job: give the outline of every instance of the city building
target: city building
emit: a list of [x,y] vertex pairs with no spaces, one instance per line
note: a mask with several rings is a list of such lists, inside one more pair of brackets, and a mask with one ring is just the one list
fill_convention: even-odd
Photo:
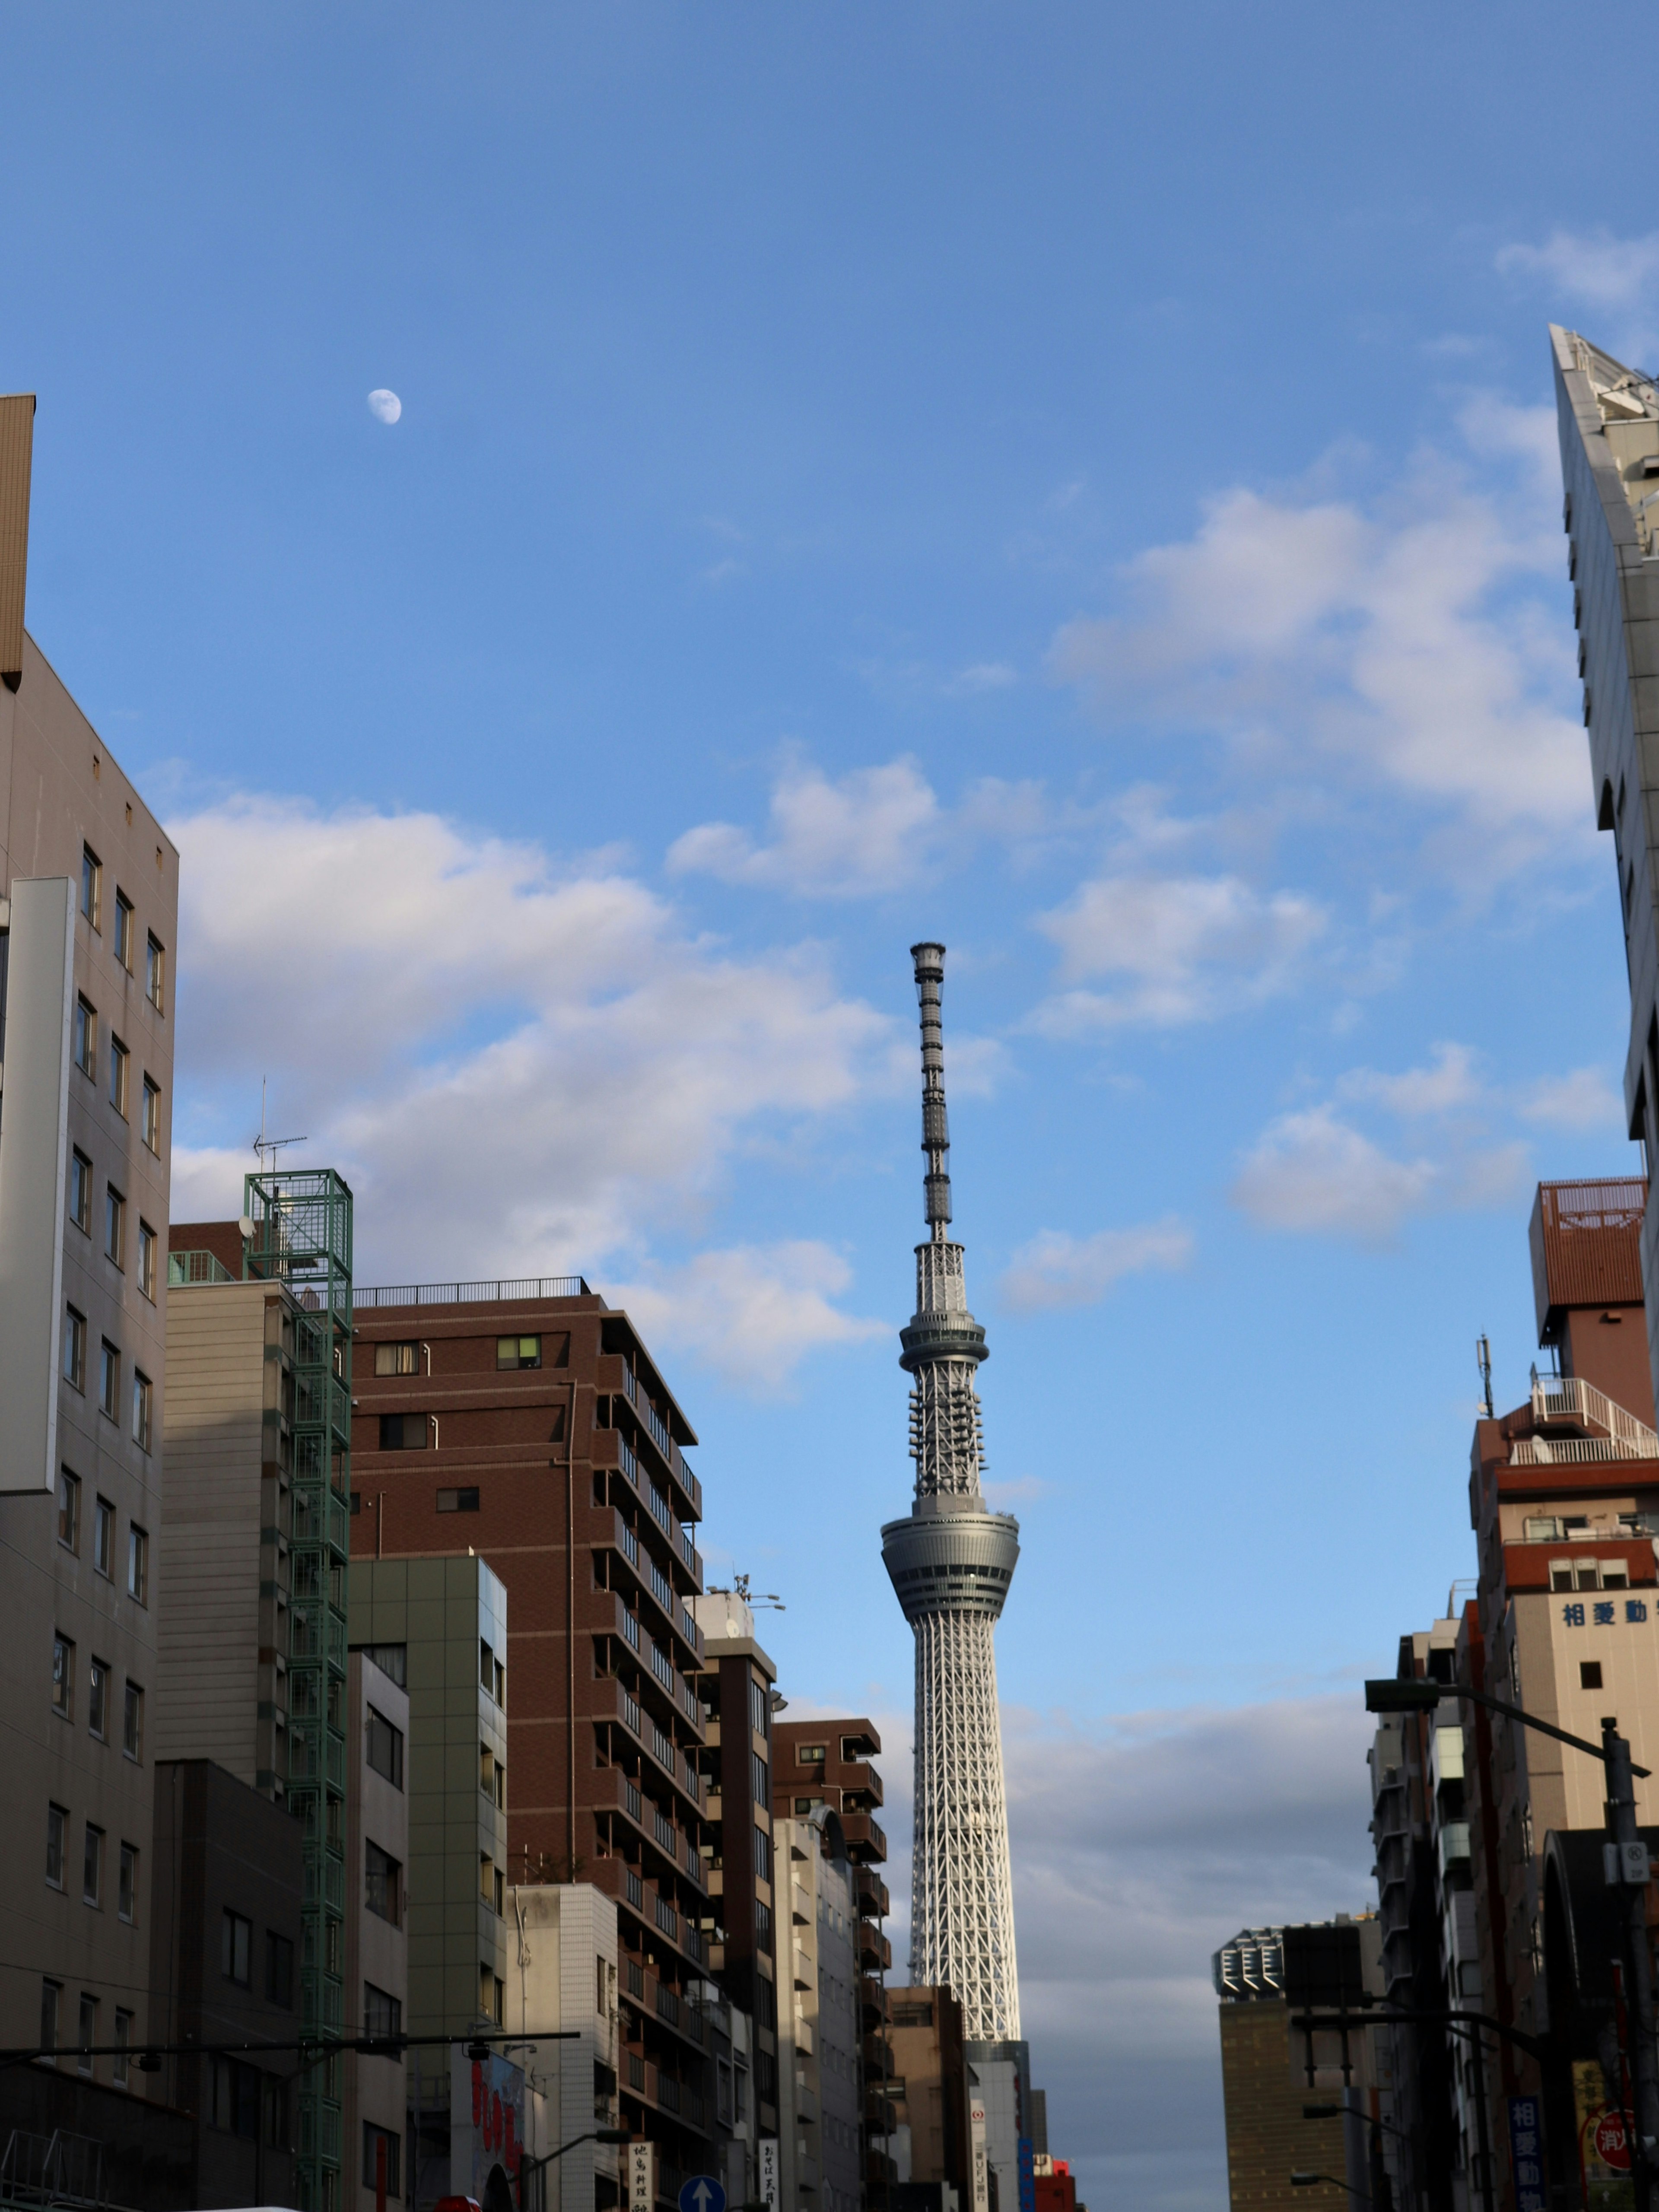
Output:
[[[115,2045],[147,2036],[155,1634],[165,1383],[165,1276],[173,1060],[172,975],[178,908],[178,857],[169,838],[24,627],[33,397],[0,398],[0,1598],[9,1626],[0,1651],[11,1814],[0,1834],[0,1886],[14,1903],[0,1962],[0,2036],[11,2047]],[[147,2093],[118,2055],[61,2061],[62,2085],[0,2073],[0,2125],[70,2126],[112,2144],[131,2130],[111,2105]]]
[[[1659,387],[1574,332],[1550,326],[1564,483],[1564,512],[1597,827],[1613,836],[1624,932],[1631,1011],[1625,1073],[1626,1126],[1651,1161],[1659,1136],[1659,878],[1652,860],[1659,770],[1659,510],[1653,495],[1659,481]],[[1649,1202],[1640,1237],[1650,1400],[1659,1370],[1659,1212]]]
[[883,1924],[891,1906],[880,1871],[888,1854],[884,1832],[874,1814],[884,1801],[883,1780],[872,1761],[881,1752],[880,1736],[868,1717],[775,1722],[773,1733],[772,1805],[776,1817],[807,1818],[822,1806],[838,1814],[848,1857],[853,1866],[855,1908],[854,1935],[859,1976],[860,2042],[850,2056],[858,2063],[863,2082],[864,2181],[874,2203],[896,2178],[890,2150],[884,2147],[891,2127],[883,2082],[892,2064],[884,2031],[886,2016],[885,1976],[891,1964],[891,1948]]
[[1066,2160],[1054,2158],[1046,2154],[1037,2154],[1034,2161],[1034,2192],[1036,2212],[1087,2212],[1086,2204],[1079,2206],[1076,2193],[1076,2183]]
[[[165,1743],[170,1758],[213,1759],[289,1810],[304,1832],[305,1924],[299,1970],[301,2027],[307,2034],[339,2035],[348,2019],[345,1976],[348,1902],[346,1575],[349,1485],[353,1200],[349,1188],[333,1170],[263,1170],[245,1178],[243,1214],[236,1223],[179,1224],[169,1229],[167,1370],[181,1401],[167,1429],[179,1461],[162,1494],[173,1554],[161,1663]],[[341,2212],[349,2166],[343,2143],[343,2060],[337,2055],[307,2069],[298,2081],[294,2116],[298,2212]]]
[[[672,2203],[686,2174],[707,2172],[711,2152],[707,2048],[697,1991],[707,1976],[704,1736],[696,1681],[704,1654],[691,1604],[702,1588],[694,1529],[702,1515],[702,1489],[684,1454],[696,1437],[626,1315],[612,1311],[579,1279],[398,1286],[360,1291],[356,1298],[354,1557],[385,1563],[472,1549],[498,1573],[508,1594],[507,1879],[525,1885],[589,1881],[617,1906],[623,2038],[622,2123],[655,2147],[654,2186]],[[419,1942],[411,1942],[411,1993],[419,1969]]]
[[[525,2127],[526,2154],[533,2161],[569,2142],[576,2147],[542,2168],[541,2200],[546,2212],[599,2212],[619,2203],[618,2151],[615,2146],[575,2140],[592,2130],[617,2126],[620,2039],[617,1910],[614,1899],[590,1884],[511,1886],[508,1892],[509,1971],[505,2025],[517,2032],[511,2055],[524,2071],[533,2116]],[[544,2039],[574,2031],[574,2040]]]
[[1019,2040],[1019,2005],[994,1636],[1018,1556],[1017,1521],[987,1510],[982,1493],[983,1452],[975,1370],[988,1355],[984,1332],[966,1307],[963,1247],[946,1237],[951,1213],[941,1019],[945,947],[928,942],[911,948],[921,1008],[927,1242],[916,1248],[917,1310],[902,1335],[901,1365],[913,1376],[909,1431],[917,1477],[911,1514],[882,1528],[884,1559],[915,1641],[915,1792],[910,1978],[915,1984],[950,1987],[962,2004],[968,2038],[988,2049]]
[[343,2203],[349,2212],[375,2212],[403,2200],[406,2108],[406,2061],[400,2044],[408,2001],[408,1914],[397,1912],[396,1890],[382,1876],[386,1864],[406,1869],[410,1862],[410,1804],[407,1776],[410,1703],[394,1652],[384,1669],[368,1652],[352,1650],[347,1666],[345,2033],[389,2040],[383,2051],[347,2051],[343,2063]]
[[[350,1651],[404,1694],[407,1730],[404,1768],[408,1842],[406,1860],[362,1834],[361,1876],[366,1911],[404,1931],[406,1960],[405,2029],[410,2035],[463,2037],[476,2027],[502,2028],[515,1946],[507,1915],[507,1593],[484,1560],[466,1553],[451,1557],[352,1559],[348,1579]],[[471,2148],[453,2143],[454,2061],[447,2050],[416,2046],[407,2052],[406,2077],[415,2169],[405,2183],[417,2208],[453,2193],[471,2194]],[[523,2069],[504,2078],[521,2106]],[[452,2187],[452,2157],[461,2179]]]
[[[883,2097],[891,2110],[884,2148],[895,2166],[890,2189],[892,2212],[969,2212],[973,2193],[972,2093],[965,2055],[961,2008],[947,1988],[897,1987],[889,1989],[889,2033],[892,2050],[891,2073],[884,2083],[870,2083],[871,2094]],[[1075,2212],[1069,2205],[1055,2212]]]
[[780,2021],[779,2203],[785,2212],[856,2212],[862,2201],[864,2168],[860,2050],[863,2034],[882,2024],[882,2012],[866,2002],[859,1970],[857,1881],[840,1815],[823,1804],[807,1814],[774,1820],[780,1920],[787,1909],[789,1936],[779,1942]]
[[190,2172],[178,2202],[198,2207],[277,2204],[292,2202],[295,2182],[295,2114],[304,2077],[295,2045],[301,2033],[301,1972],[305,1871],[303,1831],[287,1809],[209,1759],[156,1760],[151,1940],[150,2035],[161,2045],[289,2045],[288,2050],[174,2053],[162,2057],[154,2093],[164,2104],[191,2118]]
[[[1659,1452],[1644,1331],[1642,1250],[1647,1188],[1638,1177],[1540,1185],[1528,1232],[1539,1345],[1547,1364],[1519,1407],[1477,1420],[1471,1451],[1470,1513],[1477,1540],[1478,1603],[1462,1608],[1449,1674],[1595,1743],[1603,1716],[1614,1715],[1638,1765],[1659,1766],[1659,1595],[1653,1539],[1659,1531]],[[1469,1905],[1479,1965],[1446,1966],[1447,1981],[1505,2025],[1535,2035],[1560,2027],[1561,2000],[1547,2000],[1547,1878],[1553,1842],[1563,1868],[1571,1863],[1580,1831],[1603,1833],[1605,1783],[1601,1761],[1468,1703],[1459,1728],[1448,1721],[1425,1732],[1431,1758],[1449,1747],[1461,1763]],[[1580,2123],[1569,2080],[1547,2081],[1527,2053],[1494,2038],[1486,2057],[1485,2094],[1489,2112],[1514,2094],[1545,2096],[1547,2139],[1559,2179]],[[1637,1778],[1638,1821],[1659,1824],[1659,1782]],[[1510,2153],[1504,2130],[1492,2130],[1498,2186],[1508,2185]],[[1449,1764],[1443,1756],[1428,1771],[1443,1783]]]
[[[1308,2082],[1301,2068],[1306,2054],[1304,2039],[1290,2025],[1291,2009],[1285,1993],[1283,1928],[1245,1928],[1212,1956],[1212,1979],[1218,1997],[1231,2212],[1289,2212],[1313,2203],[1339,2212],[1352,2194],[1376,2203],[1377,2193],[1368,2179],[1371,2160],[1363,2118],[1366,2035],[1355,2035],[1351,2045],[1357,2084],[1345,2100]],[[1310,2103],[1350,2102],[1353,2114],[1309,2118],[1303,2108]],[[1328,2178],[1310,2185],[1294,2186],[1290,2177],[1296,2171],[1317,2172]],[[1418,2212],[1419,2199],[1395,2197],[1401,2212]]]
[[708,1905],[702,1922],[710,1993],[704,2001],[714,2043],[715,2130],[721,2148],[719,2171],[731,2203],[750,2203],[758,2197],[757,2142],[778,2134],[778,1903],[774,1884],[772,1790],[775,1666],[757,1638],[753,1611],[739,1589],[713,1591],[693,1599],[692,1609],[702,1638],[702,1667],[696,1680],[703,1721]]

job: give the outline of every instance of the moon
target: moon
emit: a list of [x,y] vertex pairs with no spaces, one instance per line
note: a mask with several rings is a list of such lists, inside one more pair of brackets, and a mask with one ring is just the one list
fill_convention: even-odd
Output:
[[402,403],[398,394],[390,389],[378,388],[367,394],[367,404],[372,414],[382,423],[389,426],[396,423],[401,416]]

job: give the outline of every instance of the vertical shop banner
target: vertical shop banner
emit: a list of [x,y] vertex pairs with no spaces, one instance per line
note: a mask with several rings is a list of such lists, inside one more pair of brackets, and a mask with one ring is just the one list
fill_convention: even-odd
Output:
[[451,2191],[483,2204],[492,2200],[486,2194],[491,2172],[499,2166],[516,2199],[516,2183],[523,2153],[525,2075],[520,2068],[495,2053],[483,2059],[471,2059],[459,2048],[453,2053],[451,2081]]
[[1547,2198],[1542,2145],[1540,2100],[1534,2096],[1513,2096],[1509,2099],[1510,2140],[1516,2212],[1546,2212]]

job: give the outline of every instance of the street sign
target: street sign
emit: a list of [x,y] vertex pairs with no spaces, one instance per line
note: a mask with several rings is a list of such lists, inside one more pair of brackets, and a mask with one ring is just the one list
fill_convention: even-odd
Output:
[[705,2176],[692,2176],[683,2183],[678,2196],[679,2212],[726,2212],[726,2198],[725,2189],[719,2181]]
[[1628,2172],[1631,2164],[1631,2156],[1622,2115],[1619,2112],[1608,2110],[1601,2113],[1595,2125],[1594,2150],[1603,2164],[1619,2172]]
[[630,2142],[628,2152],[629,2212],[653,2212],[655,2194],[655,2145],[646,2139],[636,2137]]
[[761,2199],[777,2212],[780,2198],[779,2142],[776,2138],[762,2137],[757,2144],[760,2194]]

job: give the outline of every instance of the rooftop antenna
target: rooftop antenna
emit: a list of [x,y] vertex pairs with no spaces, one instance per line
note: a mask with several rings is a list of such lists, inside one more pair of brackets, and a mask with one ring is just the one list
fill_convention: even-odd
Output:
[[1491,1357],[1489,1341],[1486,1334],[1482,1334],[1477,1340],[1477,1363],[1482,1378],[1485,1414],[1487,1419],[1495,1419],[1495,1407],[1492,1391]]
[[262,1173],[277,1165],[280,1151],[286,1146],[307,1141],[304,1135],[281,1139],[271,1139],[266,1135],[266,1099],[267,1079],[262,1076],[261,1096],[261,1117],[259,1131],[253,1142],[253,1148],[258,1159]]
[[750,1577],[745,1574],[735,1574],[732,1586],[708,1585],[709,1594],[727,1594],[736,1595],[752,1610],[765,1609],[787,1610],[784,1602],[776,1593],[752,1594],[750,1589]]

